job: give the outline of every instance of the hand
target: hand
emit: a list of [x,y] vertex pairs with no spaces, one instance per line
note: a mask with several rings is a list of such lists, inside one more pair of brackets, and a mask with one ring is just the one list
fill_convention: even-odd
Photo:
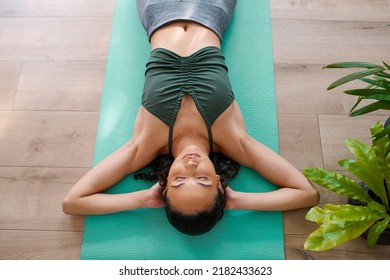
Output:
[[146,204],[147,209],[148,208],[157,208],[164,207],[165,205],[163,199],[163,189],[159,184],[159,182],[158,182],[152,186],[147,192],[148,192]]

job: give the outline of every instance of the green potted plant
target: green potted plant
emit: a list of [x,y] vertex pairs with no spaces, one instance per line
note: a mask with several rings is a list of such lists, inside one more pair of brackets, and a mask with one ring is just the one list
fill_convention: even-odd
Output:
[[[328,88],[328,91],[346,83],[357,80],[363,81],[366,85],[365,87],[343,91],[344,93],[358,97],[356,102],[350,111],[350,116],[353,117],[376,111],[377,110],[390,110],[390,67],[387,63],[383,62],[384,66],[365,62],[342,62],[340,63],[334,63],[326,66],[323,68],[359,68],[363,69],[347,75],[333,82]],[[385,126],[386,128],[373,137],[376,139],[380,138],[390,133],[390,126]],[[362,100],[373,100],[368,105],[357,108]],[[390,118],[389,116],[386,123],[390,123]]]
[[[310,209],[306,216],[307,220],[319,223],[320,227],[307,238],[304,248],[308,250],[322,251],[327,250],[362,235],[366,238],[368,247],[373,247],[379,240],[381,244],[390,244],[390,189],[390,117],[388,117],[384,127],[378,122],[371,128],[372,144],[368,145],[355,139],[346,139],[345,142],[349,150],[355,155],[356,159],[347,159],[339,161],[340,166],[352,175],[359,179],[360,183],[342,174],[318,168],[307,168],[302,172],[308,179],[330,190],[348,198],[348,204],[339,205],[327,204],[322,208],[317,206]],[[323,68],[361,68],[360,70],[347,75],[332,83],[327,89],[330,90],[358,79],[367,85],[361,88],[347,90],[343,93],[359,97],[350,111],[351,118],[379,110],[390,110],[390,66],[384,62],[380,65],[364,62],[342,62],[327,65]],[[363,100],[370,101],[367,105],[358,107]]]
[[[390,180],[390,142],[389,135],[387,134],[379,139],[373,138],[371,146],[358,140],[349,138],[345,142],[349,150],[355,155],[356,159],[345,159],[339,161],[340,166],[363,182],[367,189],[362,188],[362,184],[342,174],[319,168],[307,168],[302,172],[308,179],[330,190],[346,197],[355,202],[358,201],[357,205],[345,204],[341,205],[327,204],[322,208],[318,206],[312,207],[305,217],[310,221],[317,222],[321,226],[311,234],[307,239],[304,246],[306,250],[325,251],[367,233],[367,244],[371,249],[377,242],[379,237],[390,228],[390,198],[389,194]],[[382,124],[378,122],[370,129],[373,137],[385,131]]]

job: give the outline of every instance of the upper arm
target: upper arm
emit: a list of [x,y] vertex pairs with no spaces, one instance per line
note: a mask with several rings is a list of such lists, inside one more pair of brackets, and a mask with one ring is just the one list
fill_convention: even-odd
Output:
[[133,133],[133,138],[117,150],[100,162],[85,174],[73,187],[68,194],[68,197],[75,198],[82,197],[101,192],[111,187],[122,179],[127,175],[136,171],[142,168],[151,162],[159,153],[163,149],[168,136],[164,129],[155,117],[151,117],[149,113],[141,107],[136,120]]
[[237,133],[232,132],[232,138],[228,137],[230,142],[226,141],[220,150],[227,156],[231,158],[240,164],[254,170],[262,176],[274,184],[280,187],[301,188],[305,188],[307,187],[311,189],[312,187],[302,173],[284,158],[274,151],[252,137],[244,131]]
[[258,141],[246,133],[240,140],[239,147],[240,145],[240,153],[237,157],[238,162],[256,171],[261,175],[273,183],[281,187],[296,187],[301,183],[306,181],[306,180],[299,170],[298,170],[290,163],[276,152]]
[[111,187],[122,179],[127,175],[140,169],[152,161],[156,154],[148,152],[134,140],[130,140],[130,141],[100,162],[86,173],[72,188],[69,192],[67,196],[68,199],[75,199],[93,194],[102,192]]
[[[248,209],[267,210],[274,209],[291,209],[318,204],[318,193],[313,186],[298,169],[277,153],[250,136],[247,132],[242,116],[237,104],[233,104],[230,113],[225,116],[220,122],[216,121],[217,139],[218,143],[216,143],[220,151],[240,164],[254,170],[272,183],[282,188],[274,192],[268,193],[250,194],[253,203]],[[244,205],[248,206],[245,201],[241,201]]]

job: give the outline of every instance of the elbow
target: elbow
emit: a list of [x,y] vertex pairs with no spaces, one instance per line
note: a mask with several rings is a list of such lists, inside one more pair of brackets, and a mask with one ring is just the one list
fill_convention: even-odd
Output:
[[62,203],[62,211],[66,214],[70,215],[74,215],[77,213],[74,211],[75,207],[74,208],[75,203],[74,199],[73,199],[68,196],[66,196]]
[[70,201],[67,197],[63,200],[62,205],[62,211],[66,214],[72,214],[71,211],[71,203]]
[[307,207],[312,207],[316,205],[320,202],[320,195],[318,190],[309,182],[310,187],[306,190],[306,194],[307,200],[306,198],[307,203]]

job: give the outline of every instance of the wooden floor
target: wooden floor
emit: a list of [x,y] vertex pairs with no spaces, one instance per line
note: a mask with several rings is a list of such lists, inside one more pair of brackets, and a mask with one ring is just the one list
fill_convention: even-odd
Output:
[[[0,8],[0,259],[78,259],[83,231],[83,218],[62,215],[61,202],[66,192],[91,166],[105,68],[115,0],[1,0]],[[338,170],[337,160],[350,156],[343,143],[344,137],[354,137],[368,142],[369,127],[377,120],[384,121],[389,114],[384,112],[352,119],[346,116],[354,100],[337,92],[326,92],[325,88],[345,71],[321,69],[324,64],[340,61],[390,62],[390,19],[390,0],[384,0],[271,0],[273,39],[281,154],[299,168],[320,167]],[[364,240],[358,239],[324,253],[303,251],[304,240],[316,226],[303,218],[308,209],[284,213],[286,259],[390,259],[390,247],[378,246],[372,250],[367,249]],[[321,204],[328,202],[343,202],[343,198],[322,190]]]

